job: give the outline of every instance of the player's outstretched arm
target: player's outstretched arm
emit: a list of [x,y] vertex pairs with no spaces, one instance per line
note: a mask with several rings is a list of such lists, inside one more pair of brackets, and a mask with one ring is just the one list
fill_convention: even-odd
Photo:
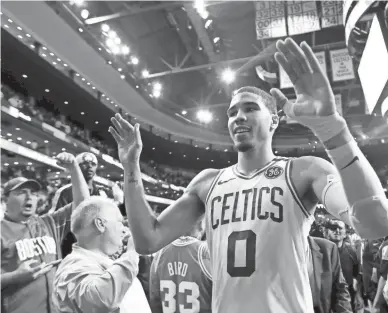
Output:
[[349,217],[351,224],[361,236],[369,238],[379,238],[388,235],[388,201],[385,196],[382,186],[375,172],[355,142],[344,120],[336,110],[334,95],[327,77],[321,68],[319,63],[312,50],[307,44],[303,42],[299,47],[292,39],[288,38],[284,42],[280,40],[276,44],[278,51],[275,55],[275,59],[284,69],[293,83],[297,99],[295,103],[290,103],[280,90],[274,89],[270,91],[287,116],[310,128],[325,146],[327,152],[335,166],[339,176],[349,204]]
[[146,200],[142,181],[139,161],[142,147],[142,143],[138,124],[133,126],[125,120],[118,114],[111,120],[114,126],[108,129],[117,142],[120,160],[124,168],[124,195],[127,214],[131,229],[134,239],[137,252],[144,254],[154,253],[180,236],[187,232],[204,212],[203,205],[198,195],[198,187],[204,179],[210,175],[208,170],[199,174],[188,187],[183,196],[169,207],[157,218],[155,216]]

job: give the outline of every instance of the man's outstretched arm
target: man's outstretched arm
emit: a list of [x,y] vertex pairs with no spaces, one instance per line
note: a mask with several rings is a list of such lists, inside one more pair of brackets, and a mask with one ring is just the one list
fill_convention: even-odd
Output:
[[[344,120],[336,110],[334,95],[327,77],[320,66],[319,62],[312,50],[307,44],[303,43],[299,46],[291,39],[287,37],[286,41],[277,41],[278,52],[274,55],[276,60],[289,76],[294,85],[297,101],[291,104],[278,88],[270,91],[287,116],[310,128],[323,144],[336,169],[335,171],[340,181],[348,202],[348,215],[350,223],[362,237],[371,238],[380,238],[388,235],[388,201],[385,196],[383,188],[375,172],[355,142]],[[335,187],[333,183],[331,187],[326,189],[328,198],[336,198],[342,187]]]
[[134,127],[118,114],[112,119],[113,126],[108,129],[117,142],[120,160],[123,164],[125,176],[124,181],[124,195],[127,214],[134,240],[137,252],[144,254],[149,254],[157,251],[180,236],[187,232],[204,212],[204,207],[202,202],[198,195],[198,189],[200,184],[210,176],[214,174],[212,170],[208,170],[204,171],[195,177],[186,190],[183,196],[166,209],[157,219],[146,200],[142,181],[139,161],[142,147],[142,143],[138,124]]

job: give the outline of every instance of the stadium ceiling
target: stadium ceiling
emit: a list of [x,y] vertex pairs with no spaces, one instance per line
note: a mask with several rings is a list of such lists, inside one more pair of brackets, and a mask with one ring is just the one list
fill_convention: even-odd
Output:
[[[185,120],[195,120],[195,113],[198,108],[208,107],[217,119],[211,124],[215,131],[226,134],[225,111],[231,92],[242,85],[254,85],[267,88],[278,84],[265,82],[258,78],[254,67],[258,58],[251,58],[262,54],[262,50],[271,51],[275,39],[257,40],[254,27],[255,13],[251,2],[212,3],[207,8],[209,15],[207,20],[198,20],[191,8],[176,2],[113,2],[105,1],[84,3],[48,2],[48,4],[83,36],[87,32],[93,35],[97,44],[101,55],[109,57],[110,63],[116,62],[124,65],[116,69],[122,74],[137,79],[141,88],[154,88],[156,81],[162,85],[161,96],[147,99],[155,104],[154,109],[167,110],[176,116],[186,110]],[[64,75],[23,45],[6,31],[2,31],[2,71],[9,71],[15,79],[24,84],[27,90],[39,99],[46,98],[60,108],[61,112],[95,132],[108,143],[114,143],[107,131],[113,112],[94,97],[80,89],[71,78]],[[184,156],[191,157],[198,168],[209,167],[211,160],[221,160],[220,167],[229,164],[235,160],[235,153],[223,153],[198,149],[194,149],[195,143],[189,143],[190,147],[181,149],[180,145],[170,146],[169,141],[159,141],[155,135],[151,146],[166,153],[156,155],[162,160],[169,160],[174,164],[185,163]],[[342,25],[292,37],[299,42],[303,40],[308,42],[317,50],[327,50],[345,47]],[[274,139],[282,138],[292,147],[303,141],[314,146],[316,139],[307,129],[298,125],[282,123]],[[335,90],[342,93],[343,102],[362,98],[362,92],[357,78],[352,81],[339,82],[334,85]],[[234,84],[224,84],[219,77],[227,65],[232,69],[243,68],[238,74]],[[276,73],[278,69],[271,54],[266,56],[261,64],[267,71]],[[107,48],[107,38],[112,30],[115,34],[114,41],[120,38],[120,50],[118,54],[113,53],[114,47]],[[349,107],[345,114],[360,114],[364,112],[362,105],[355,107]],[[213,25],[213,33],[206,33],[208,40],[197,30],[199,21],[203,23],[202,28],[208,30]],[[279,151],[281,154],[296,155],[305,153],[292,148]],[[373,116],[361,123],[356,116],[354,124],[368,126]],[[213,43],[213,54],[204,49],[209,41]],[[168,153],[178,148],[180,161]],[[144,69],[148,70],[148,78],[142,75]],[[210,27],[205,27],[210,17],[212,21]],[[286,93],[292,97],[292,90],[285,89]],[[155,155],[155,151],[149,150],[149,156]],[[88,10],[88,17],[83,19],[84,13]],[[28,79],[21,78],[28,71]],[[82,116],[80,112],[89,112]],[[210,60],[216,57],[219,61]],[[100,18],[97,22],[92,18]],[[214,38],[219,38],[216,44]],[[136,83],[133,78],[130,83]],[[51,92],[45,93],[48,88]]]
[[[264,81],[258,77],[255,67],[259,65],[267,72],[275,74],[279,72],[278,66],[274,60],[274,44],[278,38],[258,39],[255,24],[256,15],[255,2],[247,1],[180,1],[108,1],[84,2],[79,0],[71,2],[49,2],[47,3],[75,29],[82,28],[84,37],[87,32],[98,42],[100,52],[119,64],[125,64],[119,69],[122,74],[136,77],[134,84],[152,96],[147,100],[155,104],[155,108],[173,114],[184,121],[197,122],[197,110],[202,109],[210,110],[214,117],[211,128],[225,135],[227,122],[226,111],[232,92],[239,87],[247,85],[257,86],[268,90],[279,85],[278,81],[270,82]],[[315,51],[328,51],[345,47],[344,26],[339,25],[292,36],[298,42],[307,41]],[[333,85],[336,92],[343,94],[343,103],[363,96],[358,79],[352,81],[340,82]],[[227,78],[224,73],[229,70],[236,77]],[[294,98],[293,90],[289,88],[284,92]],[[322,7],[317,5],[318,14],[322,14]],[[202,5],[205,12],[199,10],[197,5]],[[135,57],[136,65],[132,62]]]

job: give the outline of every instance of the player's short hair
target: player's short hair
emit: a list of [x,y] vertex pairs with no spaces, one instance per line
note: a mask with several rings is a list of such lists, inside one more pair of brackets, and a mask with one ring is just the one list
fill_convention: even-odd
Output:
[[264,104],[268,109],[271,113],[277,115],[277,109],[276,102],[274,98],[274,97],[265,91],[256,87],[250,86],[244,86],[234,91],[233,96],[234,96],[241,93],[246,92],[252,93],[261,97]]
[[115,203],[110,199],[104,197],[98,196],[91,196],[91,197],[81,202],[73,211],[71,218],[71,231],[76,235],[80,233],[80,231],[89,227],[93,224],[95,219],[100,216],[102,211],[105,209],[111,210],[113,207],[117,207]]

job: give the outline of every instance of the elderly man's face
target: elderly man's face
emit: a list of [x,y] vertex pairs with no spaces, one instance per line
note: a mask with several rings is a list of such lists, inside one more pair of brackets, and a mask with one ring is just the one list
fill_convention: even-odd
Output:
[[100,217],[104,220],[104,231],[102,235],[103,244],[106,255],[111,255],[117,252],[121,247],[123,243],[123,239],[127,232],[127,228],[123,225],[123,218],[117,206],[112,206],[104,210],[104,214]]

